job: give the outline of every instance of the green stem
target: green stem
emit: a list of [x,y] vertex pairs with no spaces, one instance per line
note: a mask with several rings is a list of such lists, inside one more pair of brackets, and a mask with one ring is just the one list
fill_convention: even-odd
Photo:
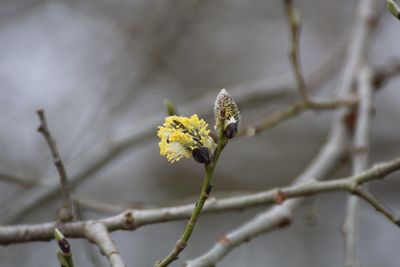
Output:
[[74,264],[72,259],[72,255],[70,254],[68,254],[68,255],[60,251],[57,252],[57,257],[60,263],[60,266],[63,267],[74,267]]
[[205,176],[203,182],[202,189],[191,216],[187,224],[185,229],[180,238],[176,243],[175,247],[172,250],[164,259],[155,263],[154,267],[163,267],[167,266],[172,262],[177,259],[179,254],[184,250],[193,231],[197,220],[206,201],[208,197],[211,190],[211,181],[214,170],[221,153],[223,149],[227,143],[227,140],[224,136],[222,127],[220,127],[219,138],[218,145],[212,159],[210,163],[205,164]]

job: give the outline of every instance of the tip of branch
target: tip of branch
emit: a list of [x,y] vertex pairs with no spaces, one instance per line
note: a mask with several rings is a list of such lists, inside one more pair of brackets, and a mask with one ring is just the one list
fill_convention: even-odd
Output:
[[43,108],[40,108],[36,110],[36,112],[38,115],[40,122],[40,124],[38,128],[37,129],[38,132],[43,132],[44,128],[45,119],[44,110]]
[[174,105],[169,99],[164,99],[163,103],[166,109],[168,116],[178,115],[178,114]]

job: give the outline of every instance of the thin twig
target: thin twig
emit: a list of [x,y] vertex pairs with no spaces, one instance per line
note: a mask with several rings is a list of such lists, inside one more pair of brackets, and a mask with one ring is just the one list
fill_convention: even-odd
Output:
[[[368,165],[369,150],[370,128],[372,101],[372,73],[368,66],[364,66],[357,77],[359,101],[357,113],[357,117],[355,130],[353,152],[353,174],[357,174],[367,169]],[[346,217],[344,225],[345,243],[345,267],[357,267],[361,266],[357,251],[358,221],[359,198],[351,195],[348,199],[346,213]],[[356,191],[359,192],[357,193],[365,197],[365,195],[361,189]]]
[[61,191],[63,203],[58,215],[60,220],[63,222],[73,220],[73,205],[72,200],[70,194],[70,188],[66,171],[61,157],[58,151],[56,143],[49,130],[47,124],[44,111],[43,109],[38,109],[37,113],[40,120],[40,125],[37,130],[42,134],[50,150],[53,160],[55,166],[59,175]]
[[289,26],[291,39],[290,41],[291,45],[289,51],[289,56],[295,76],[298,90],[302,99],[304,103],[311,102],[308,95],[305,81],[303,76],[302,71],[300,60],[299,42],[301,27],[300,16],[298,10],[294,6],[292,0],[285,0],[284,2],[285,10]]
[[86,225],[85,234],[86,238],[95,244],[99,247],[103,255],[107,258],[110,263],[111,267],[124,267],[126,266],[122,259],[118,250],[114,243],[110,238],[109,233],[107,229],[103,224],[99,223],[92,223]]
[[274,113],[270,114],[255,124],[250,126],[246,126],[241,128],[237,136],[242,136],[244,135],[249,136],[253,136],[282,122],[286,120],[294,117],[302,112],[309,110],[314,110],[318,111],[325,110],[332,110],[337,109],[343,107],[352,107],[357,103],[357,99],[351,99],[347,100],[321,101],[304,102],[303,100],[298,101]]
[[[368,170],[353,176],[327,181],[313,181],[311,177],[307,178],[303,177],[307,182],[248,195],[223,198],[218,200],[214,198],[209,200],[204,206],[201,214],[238,210],[275,203],[285,202],[276,209],[286,206],[286,202],[293,206],[294,201],[289,199],[314,195],[327,192],[342,191],[346,191],[364,197],[358,191],[358,186],[373,181],[382,179],[392,173],[400,170],[400,157],[388,162],[377,164]],[[79,221],[69,222],[59,225],[66,237],[77,238],[85,237],[85,232],[88,225],[99,223],[105,226],[109,232],[120,230],[134,230],[142,226],[176,220],[186,219],[191,216],[193,209],[193,204],[164,208],[137,210],[127,210],[117,215],[96,220]],[[43,241],[50,240],[54,237],[53,232],[57,224],[56,222],[49,222],[40,224],[22,225],[0,226],[0,245],[6,245],[17,243],[35,241]],[[389,213],[377,208],[396,225],[400,225],[397,215]],[[376,208],[378,201],[370,201],[370,196],[364,198],[370,204]]]
[[391,79],[399,76],[400,74],[400,60],[396,58],[396,60],[389,62],[385,64],[380,67],[376,67],[374,71],[373,72],[373,83],[375,88],[379,88],[383,86],[386,82],[390,81]]
[[20,186],[28,188],[40,185],[40,182],[36,180],[30,179],[25,179],[23,178],[2,173],[1,175],[0,173],[0,181],[13,184],[20,185]]
[[367,202],[379,212],[385,216],[388,219],[398,226],[400,226],[400,219],[397,214],[396,214],[384,205],[381,201],[368,191],[360,189],[361,188],[356,188],[353,193],[365,200]]

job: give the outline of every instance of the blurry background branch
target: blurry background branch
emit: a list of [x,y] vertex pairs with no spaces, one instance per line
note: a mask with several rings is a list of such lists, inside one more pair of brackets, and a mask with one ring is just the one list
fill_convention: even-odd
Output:
[[303,75],[300,60],[300,43],[301,21],[301,16],[298,10],[294,5],[292,0],[285,0],[284,3],[285,12],[286,14],[290,32],[290,43],[289,56],[297,85],[298,90],[303,101],[303,102],[308,103],[310,100],[308,95],[307,88]]
[[40,184],[41,183],[36,180],[27,179],[19,177],[6,174],[0,174],[0,181],[13,184],[19,185],[23,187],[29,188],[30,187],[39,186]]
[[[357,81],[358,95],[360,100],[356,114],[355,132],[354,133],[352,165],[353,173],[355,175],[363,171],[367,168],[370,148],[369,142],[370,136],[370,124],[372,112],[372,82],[371,71],[368,66],[362,66],[357,77]],[[358,224],[358,198],[354,196],[350,196],[348,199],[346,214],[346,218],[344,224],[345,246],[346,255],[345,264],[346,267],[356,267],[361,266],[357,251],[357,243],[359,231]]]

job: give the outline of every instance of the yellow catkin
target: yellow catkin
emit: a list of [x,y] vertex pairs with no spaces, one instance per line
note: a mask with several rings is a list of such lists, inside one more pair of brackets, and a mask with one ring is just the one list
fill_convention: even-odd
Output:
[[168,161],[173,162],[180,160],[183,157],[190,158],[192,155],[192,151],[195,147],[206,146],[212,151],[215,149],[215,143],[209,135],[208,125],[203,119],[199,119],[195,113],[190,118],[176,115],[167,117],[163,125],[158,127],[159,129],[157,134],[160,139],[159,146],[161,155],[166,157]]

